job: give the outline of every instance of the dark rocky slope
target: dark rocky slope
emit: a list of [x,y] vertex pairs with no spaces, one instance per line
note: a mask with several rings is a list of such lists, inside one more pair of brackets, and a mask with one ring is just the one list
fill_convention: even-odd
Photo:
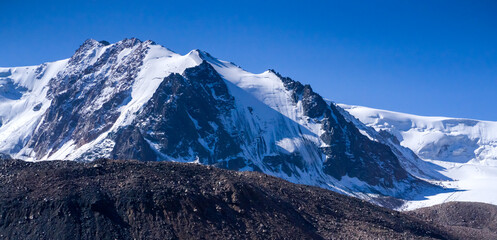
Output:
[[236,172],[201,165],[163,162],[148,162],[103,160],[87,163],[68,161],[52,161],[33,163],[16,160],[2,160],[0,166],[0,238],[5,239],[450,239],[455,237],[449,235],[441,228],[435,227],[409,215],[382,208],[360,200],[315,187],[293,184],[280,179],[256,172]]
[[497,239],[497,206],[489,204],[473,202],[451,202],[424,208],[423,208],[412,211],[409,214],[416,216],[430,223],[438,225],[449,229],[449,231],[460,236],[461,239],[473,239],[477,240],[482,239]]

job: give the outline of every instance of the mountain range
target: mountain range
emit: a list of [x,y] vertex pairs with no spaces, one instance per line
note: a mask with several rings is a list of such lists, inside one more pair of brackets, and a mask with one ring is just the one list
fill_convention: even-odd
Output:
[[[90,39],[84,42],[71,58],[36,66],[0,68],[0,152],[15,158],[29,161],[62,160],[92,161],[101,158],[185,162],[202,164],[240,171],[258,171],[296,183],[316,186],[365,199],[377,204],[393,208],[411,209],[455,199],[465,200],[467,196],[474,200],[492,203],[492,196],[476,196],[471,191],[483,193],[492,179],[496,152],[495,123],[470,120],[435,119],[352,106],[336,104],[323,98],[309,86],[270,70],[257,74],[250,73],[233,63],[217,59],[206,52],[196,49],[183,56],[151,41],[141,41],[134,38],[112,43]],[[486,171],[488,179],[474,179],[471,171]]]

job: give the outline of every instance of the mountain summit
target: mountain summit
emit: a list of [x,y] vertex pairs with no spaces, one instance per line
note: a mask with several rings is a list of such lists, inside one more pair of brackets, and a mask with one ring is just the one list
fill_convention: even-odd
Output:
[[386,197],[407,198],[426,188],[436,191],[440,189],[420,179],[427,174],[411,163],[418,159],[410,150],[394,143],[371,128],[364,130],[337,105],[326,101],[309,86],[282,76],[273,70],[257,74],[250,73],[231,63],[220,60],[203,51],[194,50],[185,55],[180,55],[150,41],[141,41],[132,37],[113,44],[90,39],[84,42],[71,58],[37,66],[6,68],[0,68],[0,151],[16,158],[34,161],[60,159],[91,161],[99,158],[134,159],[145,161],[165,161],[192,162],[243,171],[259,171],[298,183],[318,186],[361,197],[391,207],[401,204]]

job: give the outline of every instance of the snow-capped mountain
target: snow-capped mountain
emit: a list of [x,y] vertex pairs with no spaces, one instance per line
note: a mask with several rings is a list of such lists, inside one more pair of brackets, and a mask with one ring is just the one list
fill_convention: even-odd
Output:
[[91,40],[86,40],[70,59],[28,67],[0,68],[0,151],[13,157],[32,161],[58,159],[90,161],[99,158],[136,159],[146,161],[160,160],[201,163],[240,171],[260,171],[294,182],[318,186],[368,199],[384,205],[397,206],[401,203],[385,196],[408,199],[427,191],[436,192],[445,190],[420,179],[439,176],[437,171],[424,171],[421,160],[410,150],[393,141],[390,136],[363,125],[337,105],[328,103],[309,86],[285,77],[271,70],[258,74],[248,72],[230,62],[219,60],[201,50],[194,50],[185,55],[180,55],[150,41],[143,42],[137,39],[126,39],[113,44]]
[[414,165],[430,174],[417,174],[411,171],[413,174],[449,188],[457,190],[453,192],[443,192],[439,194],[425,194],[425,198],[412,201],[405,206],[408,209],[432,205],[449,201],[470,201],[497,204],[497,145],[497,122],[440,117],[426,117],[356,106],[340,104],[340,106],[367,126],[373,128],[377,131],[384,134],[390,134],[394,140],[399,142],[401,146],[411,149],[423,161],[413,161]]

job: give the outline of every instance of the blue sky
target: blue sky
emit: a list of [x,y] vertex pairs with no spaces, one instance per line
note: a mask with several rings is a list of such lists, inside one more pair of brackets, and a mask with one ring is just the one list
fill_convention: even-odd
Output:
[[192,49],[202,49],[221,59],[232,61],[252,72],[260,72],[272,68],[284,75],[312,86],[321,95],[336,102],[366,106],[423,115],[462,117],[497,121],[497,1],[318,1],[105,1],[12,1],[0,0],[2,12],[0,16],[0,67],[33,65],[70,57],[86,38],[115,42],[124,38],[135,37],[145,40],[150,39],[183,55]]

